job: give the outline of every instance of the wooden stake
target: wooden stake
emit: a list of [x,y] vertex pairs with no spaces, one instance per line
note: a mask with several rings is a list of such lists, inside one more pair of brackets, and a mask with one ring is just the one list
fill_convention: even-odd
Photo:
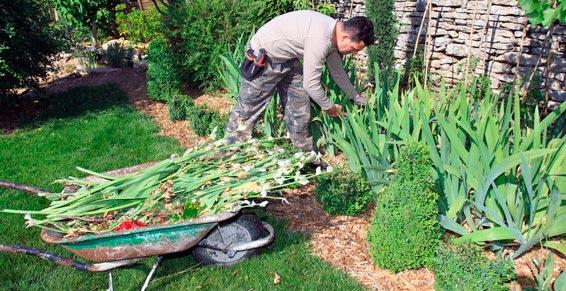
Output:
[[354,17],[353,16],[353,9],[354,3],[353,1],[355,0],[350,0],[350,12],[349,10],[350,18]]
[[481,53],[483,48],[483,44],[487,35],[487,31],[491,13],[492,0],[488,0],[487,17],[487,18],[486,22],[482,30],[483,31],[481,40],[479,48],[479,52]]
[[423,14],[419,28],[415,42],[413,54],[412,58],[415,58],[417,52],[418,44],[421,33],[424,23],[425,17],[426,17],[429,10],[429,4],[431,0],[428,0],[427,5]]
[[426,87],[428,83],[428,75],[429,67],[428,65],[429,57],[428,55],[430,51],[429,47],[431,40],[431,26],[432,4],[432,0],[428,0],[428,16],[427,31],[427,35],[425,43],[425,54],[424,58],[425,72],[423,84],[424,83]]
[[520,59],[523,49],[524,45],[524,41],[526,37],[529,26],[528,19],[528,17],[525,21],[525,22],[520,43],[519,51],[516,58],[516,62],[515,83],[515,92],[519,92],[520,88],[520,65],[521,57]]
[[471,55],[472,47],[472,43],[473,43],[472,39],[474,31],[474,22],[476,17],[479,0],[476,0],[475,3],[474,11],[472,19],[472,21],[470,29],[468,49],[468,54],[466,60],[465,72],[464,81],[464,86],[467,86],[468,78],[468,73]]
[[552,61],[552,55],[553,57],[552,49],[553,45],[552,40],[552,32],[555,26],[551,25],[549,29],[550,33],[549,34],[549,46],[546,61],[546,68],[544,80],[545,82],[545,98],[544,111],[545,115],[548,114],[549,108],[548,109],[549,98],[549,94],[550,84],[549,79],[550,69]]

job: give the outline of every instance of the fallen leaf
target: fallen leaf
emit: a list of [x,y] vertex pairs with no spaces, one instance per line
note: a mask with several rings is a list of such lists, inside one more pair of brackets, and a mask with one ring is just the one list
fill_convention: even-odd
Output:
[[281,282],[281,278],[279,274],[278,273],[274,273],[274,279],[273,281],[275,285],[276,283],[276,285],[280,283]]

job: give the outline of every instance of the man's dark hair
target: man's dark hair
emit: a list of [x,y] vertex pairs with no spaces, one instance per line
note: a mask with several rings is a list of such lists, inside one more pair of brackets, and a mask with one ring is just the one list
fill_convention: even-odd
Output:
[[374,34],[374,30],[373,23],[366,17],[360,16],[356,16],[344,22],[344,31],[350,35],[351,40],[356,42],[363,41],[366,46],[373,45],[375,41]]

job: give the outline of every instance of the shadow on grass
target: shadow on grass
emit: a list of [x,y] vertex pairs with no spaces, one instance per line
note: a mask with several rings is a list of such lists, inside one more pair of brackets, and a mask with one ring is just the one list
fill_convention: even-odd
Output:
[[128,102],[126,95],[116,84],[107,84],[96,86],[85,86],[75,87],[61,93],[53,94],[32,102],[26,102],[26,99],[16,106],[0,110],[4,117],[3,119],[9,119],[11,124],[2,124],[0,130],[8,132],[18,128],[32,128],[41,126],[44,123],[52,119],[60,119],[76,117],[89,113],[94,113],[106,110],[113,107],[126,105]]

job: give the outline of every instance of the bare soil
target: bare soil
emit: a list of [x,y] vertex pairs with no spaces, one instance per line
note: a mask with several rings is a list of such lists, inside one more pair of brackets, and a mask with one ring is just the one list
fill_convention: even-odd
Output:
[[[356,217],[342,216],[332,216],[325,213],[314,197],[312,184],[304,187],[286,192],[287,199],[291,205],[275,202],[267,206],[267,211],[276,217],[287,222],[289,228],[306,234],[310,239],[311,252],[330,264],[343,270],[368,288],[378,290],[433,290],[434,282],[434,274],[426,269],[411,270],[396,274],[379,268],[374,265],[367,250],[366,237],[372,212]],[[167,106],[163,103],[150,100],[146,94],[145,69],[126,69],[80,76],[72,74],[45,85],[45,90],[49,93],[61,92],[76,86],[92,86],[110,83],[115,83],[125,92],[133,106],[153,119],[160,127],[159,134],[174,138],[187,149],[203,140],[194,133],[185,121],[172,122],[168,118]],[[521,290],[526,287],[534,285],[534,278],[529,266],[535,257],[545,257],[544,250],[534,249],[515,261],[518,280],[509,287],[513,290]],[[0,129],[5,135],[17,129],[17,125],[14,121],[20,116],[33,115],[35,109],[33,101],[25,101],[9,110],[0,110]],[[224,113],[228,113],[232,103],[219,93],[205,94],[193,88],[188,94],[193,97],[197,104],[205,104],[211,108]],[[566,259],[554,254],[555,266],[554,275],[565,269]]]

